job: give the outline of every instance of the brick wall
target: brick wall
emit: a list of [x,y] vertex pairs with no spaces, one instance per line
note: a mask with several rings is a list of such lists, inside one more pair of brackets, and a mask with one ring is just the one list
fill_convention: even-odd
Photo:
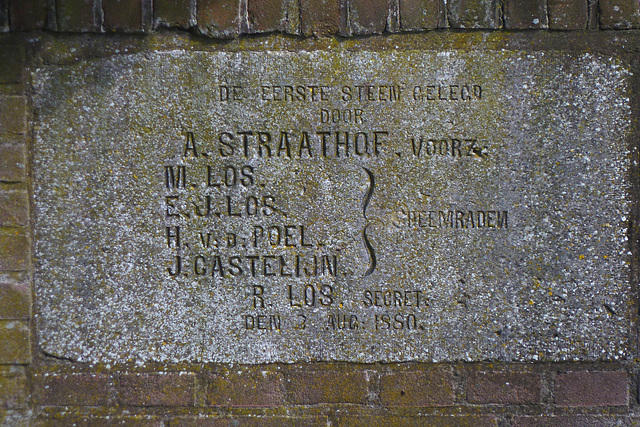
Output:
[[210,425],[339,425],[572,426],[640,425],[640,406],[638,402],[638,360],[616,363],[534,363],[375,364],[371,365],[321,363],[253,366],[199,365],[94,366],[56,359],[40,352],[35,339],[32,314],[32,278],[29,176],[30,107],[28,70],[43,59],[33,53],[38,37],[56,38],[69,43],[85,35],[57,33],[161,33],[184,36],[190,33],[216,38],[232,38],[247,34],[278,32],[302,37],[343,36],[433,31],[449,38],[452,32],[491,30],[495,32],[536,31],[542,34],[557,31],[580,32],[571,40],[592,43],[599,30],[640,30],[639,4],[637,0],[447,0],[239,0],[0,0],[0,47],[0,425],[158,425],[171,426]]
[[227,38],[247,34],[278,32],[295,35],[339,35],[344,36],[410,32],[440,29],[513,30],[545,29],[560,30],[634,29],[640,27],[640,12],[637,0],[373,0],[101,0],[3,0],[0,4],[0,31],[25,31],[41,29],[59,32],[82,33],[146,33],[167,28],[177,28],[216,38]]

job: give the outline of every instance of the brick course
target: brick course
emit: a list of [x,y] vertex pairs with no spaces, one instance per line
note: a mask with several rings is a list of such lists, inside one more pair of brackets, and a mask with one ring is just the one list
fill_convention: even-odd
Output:
[[640,27],[640,10],[637,0],[534,0],[528,1],[506,0],[451,0],[447,2],[440,0],[303,0],[298,3],[291,0],[133,0],[6,0],[5,6],[0,3],[0,31],[26,31],[46,28],[64,32],[143,32],[155,27],[173,27],[187,29],[196,21],[200,34],[218,38],[234,37],[245,32],[257,33],[281,31],[297,34],[299,24],[304,35],[357,35],[380,34],[386,31],[415,31],[448,27],[462,29],[538,29],[573,30],[589,28],[627,29]]
[[638,425],[638,420],[634,420],[630,417],[622,415],[616,416],[589,416],[579,415],[557,416],[542,415],[540,416],[515,416],[513,420],[512,427],[537,427],[541,426],[548,427],[579,427],[634,426]]
[[336,425],[342,427],[405,427],[426,426],[449,427],[498,427],[498,420],[492,416],[471,416],[467,415],[439,416],[435,415],[419,416],[355,416],[349,416],[339,417]]

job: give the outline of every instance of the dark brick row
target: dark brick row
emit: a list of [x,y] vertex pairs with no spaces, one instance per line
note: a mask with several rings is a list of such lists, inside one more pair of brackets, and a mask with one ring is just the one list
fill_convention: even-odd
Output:
[[289,0],[48,0],[0,0],[0,31],[19,31],[43,29],[65,32],[148,32],[161,27],[192,29],[201,34],[218,38],[227,38],[249,33],[278,32],[308,35],[325,35],[338,34],[344,36],[378,34],[389,32],[434,30],[440,28],[465,29],[501,29],[520,30],[541,29],[562,30],[605,29],[627,29],[640,27],[640,8],[637,0],[447,0]]
[[[451,367],[444,365],[437,368],[417,368],[386,371],[366,370],[362,368],[314,370],[292,369],[281,370],[272,368],[210,373],[178,372],[154,373],[41,373],[34,376],[34,403],[41,406],[95,406],[124,405],[142,407],[188,407],[199,406],[237,408],[266,408],[290,405],[342,404],[371,405],[391,408],[442,407],[461,405],[542,405],[543,374],[539,372],[505,371],[474,371],[469,373],[462,388],[464,392],[462,397],[456,397],[456,381]],[[549,387],[552,392],[551,406],[559,407],[616,407],[629,405],[629,382],[627,373],[619,371],[575,371],[562,373],[552,373]]]
[[[54,421],[45,414],[40,414],[34,425],[39,426],[108,426],[115,425],[157,427],[234,427],[238,426],[249,427],[313,426],[364,427],[392,426],[397,427],[431,426],[446,427],[494,427],[508,425],[512,427],[596,427],[636,426],[640,420],[638,416],[618,415],[592,415],[588,416],[572,415],[563,416],[551,415],[527,416],[516,415],[509,424],[501,423],[497,416],[459,415],[412,415],[402,416],[356,415],[342,414],[302,416],[298,415],[206,415],[165,417],[157,415],[136,415],[84,416],[65,413],[57,413]],[[11,423],[11,417],[7,425],[23,425]],[[0,421],[4,412],[0,410]]]

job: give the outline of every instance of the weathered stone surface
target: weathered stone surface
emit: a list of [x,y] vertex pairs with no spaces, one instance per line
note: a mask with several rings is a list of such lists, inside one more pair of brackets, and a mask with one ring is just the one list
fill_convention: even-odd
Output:
[[34,178],[37,311],[40,345],[46,353],[83,361],[118,361],[135,360],[221,362],[501,360],[612,360],[631,356],[632,287],[629,282],[630,144],[629,72],[626,63],[604,56],[556,52],[338,51],[192,52],[180,50],[94,59],[62,67],[48,65],[35,72]]
[[474,28],[494,29],[502,27],[501,7],[500,2],[495,0],[451,0],[446,3],[448,15],[449,25],[453,28]]

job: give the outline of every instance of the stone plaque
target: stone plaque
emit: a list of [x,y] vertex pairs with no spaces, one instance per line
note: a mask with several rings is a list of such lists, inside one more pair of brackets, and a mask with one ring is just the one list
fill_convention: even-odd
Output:
[[130,361],[251,363],[308,361],[613,360],[631,355],[632,292],[627,231],[631,209],[629,73],[624,64],[608,57],[564,53],[392,51],[301,51],[194,52],[178,50],[89,60],[65,66],[46,65],[35,72],[35,115],[34,174],[37,317],[40,345],[46,353],[75,360],[110,363]]

